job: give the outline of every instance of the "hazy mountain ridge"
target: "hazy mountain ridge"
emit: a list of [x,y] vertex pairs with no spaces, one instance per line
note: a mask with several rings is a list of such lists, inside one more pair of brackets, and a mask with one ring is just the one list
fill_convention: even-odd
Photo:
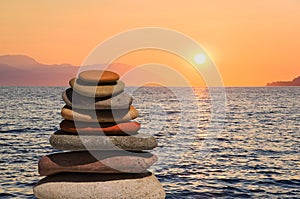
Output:
[[[49,65],[40,63],[33,58],[25,55],[2,55],[0,58],[0,86],[68,86],[68,80],[76,76],[80,68],[79,66],[75,66],[70,64],[55,64]],[[138,70],[132,71],[131,75],[127,76],[126,83],[129,85],[140,85],[139,83],[146,79],[144,73],[145,71],[149,77],[150,76],[154,78],[152,82],[163,82],[164,79],[168,82],[172,82],[175,78],[172,76],[168,76],[164,75],[159,78],[157,73],[153,73],[151,70],[147,71],[144,69]],[[120,74],[120,77],[135,67],[125,64],[115,63],[106,68]],[[290,81],[280,81],[269,83],[265,86],[300,86],[300,76]],[[97,64],[99,65],[87,66],[83,66],[90,69],[98,69],[105,64]],[[132,76],[133,72],[135,74],[134,79]]]
[[1,56],[0,57],[0,63],[3,64],[16,67],[36,67],[43,64],[38,63],[36,60],[31,57],[24,55],[3,55]]
[[300,86],[300,76],[298,76],[298,77],[294,79],[291,81],[278,81],[270,83],[267,83],[267,86]]
[[3,86],[46,86],[44,85],[51,86],[65,86],[69,84],[67,80],[75,76],[78,70],[78,67],[67,64],[60,64],[48,65],[37,62],[36,60],[28,56],[24,55],[4,55],[0,57],[0,85]]
[[[0,58],[0,86],[68,86],[68,81],[72,78],[76,76],[79,71],[80,67],[69,64],[55,64],[49,65],[40,63],[31,57],[24,55],[2,55]],[[109,70],[114,71],[122,75],[134,67],[129,65],[118,63],[113,63],[107,67],[106,64],[99,64],[88,66],[82,66],[86,69],[99,69],[104,67]],[[142,78],[144,77],[136,77],[136,79]]]

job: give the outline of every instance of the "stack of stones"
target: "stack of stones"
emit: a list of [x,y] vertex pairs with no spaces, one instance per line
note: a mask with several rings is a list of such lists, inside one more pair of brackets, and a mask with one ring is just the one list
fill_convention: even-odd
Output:
[[138,116],[137,110],[131,105],[132,99],[129,95],[124,92],[124,83],[119,80],[119,75],[111,71],[89,70],[80,73],[78,77],[71,79],[69,83],[71,87],[64,92],[62,97],[66,104],[62,109],[61,114],[64,119],[60,125],[60,129],[51,136],[50,143],[54,148],[61,150],[66,150],[69,152],[57,153],[48,155],[41,158],[38,165],[39,174],[46,177],[38,182],[34,189],[35,196],[39,198],[119,198],[155,198],[165,198],[165,193],[161,185],[154,175],[150,172],[147,169],[157,161],[157,157],[144,150],[151,150],[157,146],[157,141],[153,136],[145,135],[137,132],[140,128],[140,124],[132,120]]

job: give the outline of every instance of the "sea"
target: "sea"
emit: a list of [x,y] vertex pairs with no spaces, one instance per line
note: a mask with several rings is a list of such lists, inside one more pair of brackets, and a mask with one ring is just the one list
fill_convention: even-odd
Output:
[[[158,147],[151,151],[159,157],[158,162],[148,170],[154,173],[165,189],[167,199],[222,198],[300,198],[300,87],[232,87],[218,88],[156,87],[129,87],[125,90],[133,96],[133,104],[139,112],[139,117],[135,120],[141,123],[141,132],[153,135],[158,141]],[[0,105],[1,109],[0,128],[0,166],[0,198],[34,198],[32,187],[42,178],[38,173],[37,165],[40,158],[44,155],[59,152],[49,144],[49,136],[58,129],[62,118],[59,112],[64,105],[61,94],[67,87],[0,87]]]

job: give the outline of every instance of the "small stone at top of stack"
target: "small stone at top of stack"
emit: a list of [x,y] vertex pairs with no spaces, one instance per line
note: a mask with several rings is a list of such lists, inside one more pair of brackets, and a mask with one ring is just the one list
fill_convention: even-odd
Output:
[[[46,198],[73,198],[77,194],[79,198],[128,198],[164,198],[165,194],[161,185],[152,173],[146,170],[157,161],[157,157],[149,152],[143,152],[143,150],[150,150],[158,146],[155,137],[139,133],[140,123],[133,121],[138,115],[137,110],[131,105],[133,100],[129,95],[124,92],[125,85],[120,79],[119,75],[110,71],[91,70],[82,72],[79,74],[78,78],[74,78],[69,81],[71,87],[64,91],[62,97],[66,104],[62,109],[61,114],[64,119],[60,124],[61,129],[53,134],[50,139],[50,143],[54,148],[62,150],[70,150],[71,152],[58,153],[42,157],[39,163],[39,174],[48,176],[35,185],[34,192],[37,197]],[[99,180],[95,179],[96,174],[92,176],[88,173],[98,173]],[[72,181],[66,173],[72,174]],[[89,150],[94,150],[91,154]],[[112,187],[106,187],[107,184]],[[110,142],[106,142],[108,138]]]
[[99,84],[116,84],[120,77],[118,74],[111,71],[103,70],[87,70],[89,71],[84,71],[80,73],[78,77],[79,77],[80,80],[87,82]]

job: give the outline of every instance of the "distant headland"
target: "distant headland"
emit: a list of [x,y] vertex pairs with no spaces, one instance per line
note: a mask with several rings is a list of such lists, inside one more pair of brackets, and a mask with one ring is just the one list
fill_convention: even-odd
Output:
[[266,87],[267,86],[300,86],[300,76],[298,76],[298,77],[294,79],[291,81],[278,81],[270,83],[267,83]]

